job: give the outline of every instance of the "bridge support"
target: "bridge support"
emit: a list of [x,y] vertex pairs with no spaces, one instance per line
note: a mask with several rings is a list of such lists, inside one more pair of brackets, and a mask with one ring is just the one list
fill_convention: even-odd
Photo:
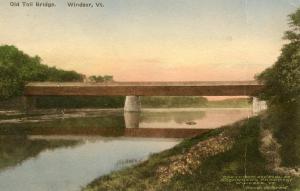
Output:
[[262,101],[257,98],[258,97],[253,97],[252,104],[252,111],[254,115],[256,115],[260,112],[267,109],[267,106],[266,101]]
[[126,96],[125,104],[124,109],[125,112],[140,112],[141,110],[141,105],[140,100],[138,96]]

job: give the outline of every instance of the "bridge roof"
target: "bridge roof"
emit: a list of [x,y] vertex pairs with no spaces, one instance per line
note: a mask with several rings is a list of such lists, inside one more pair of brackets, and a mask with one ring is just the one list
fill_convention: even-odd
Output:
[[143,82],[101,82],[103,83],[97,82],[99,83],[91,82],[31,82],[26,85],[26,86],[45,87],[66,86],[76,86],[80,87],[85,86],[83,87],[90,86],[226,86],[231,85],[229,86],[236,85],[258,85],[260,84],[256,81],[168,81],[147,81]]
[[124,96],[128,95],[151,96],[240,96],[244,95],[246,96],[255,94],[264,86],[254,81],[195,81],[191,82],[120,82],[98,83],[93,83],[61,82],[62,83],[54,82],[42,82],[28,83],[25,87],[25,95],[30,96],[105,96]]

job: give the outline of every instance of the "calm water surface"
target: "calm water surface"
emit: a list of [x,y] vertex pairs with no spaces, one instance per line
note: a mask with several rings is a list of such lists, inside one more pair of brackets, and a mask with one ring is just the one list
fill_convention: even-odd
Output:
[[22,116],[14,118],[10,116],[8,120],[4,119],[0,120],[0,191],[74,191],[79,190],[94,179],[110,172],[136,163],[146,159],[149,155],[172,147],[178,143],[182,138],[191,137],[217,127],[235,122],[251,115],[251,111],[247,109],[147,109],[140,114],[130,113],[123,114],[121,110],[111,111],[98,111],[94,110],[78,111],[65,111],[61,114],[57,114],[37,116]]
[[[210,129],[217,128],[224,125],[227,125],[252,115],[252,111],[248,108],[216,109],[212,109],[184,108],[182,109],[145,109],[143,113],[141,113],[141,117],[139,127],[144,128],[189,128],[206,129]],[[193,124],[188,123],[193,121]]]
[[[61,146],[54,149],[46,149],[42,150],[36,156],[30,157],[21,162],[17,163],[13,166],[7,167],[0,171],[0,179],[1,191],[69,191],[78,190],[97,177],[108,173],[112,171],[135,163],[146,158],[151,153],[158,152],[173,146],[179,141],[177,140],[143,138],[94,138],[90,140],[84,137],[79,143],[70,147]],[[32,148],[36,147],[39,142],[34,142]],[[31,152],[29,150],[23,152]]]

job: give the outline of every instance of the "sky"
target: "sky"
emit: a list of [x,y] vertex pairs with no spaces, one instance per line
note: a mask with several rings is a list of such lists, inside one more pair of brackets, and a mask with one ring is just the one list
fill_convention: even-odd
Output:
[[[14,45],[31,56],[37,55],[41,57],[44,64],[67,70],[73,70],[88,75],[113,75],[115,80],[120,81],[220,81],[253,80],[254,76],[273,64],[280,54],[280,49],[285,42],[282,38],[283,34],[288,28],[288,15],[295,11],[300,5],[300,0],[104,0],[100,1],[88,0],[77,1],[53,0],[42,0],[37,2],[47,2],[56,4],[54,8],[41,7],[18,7],[10,6],[10,0],[0,0],[0,44]],[[67,6],[67,2],[88,2],[93,3],[100,2],[105,6],[101,8],[72,8]]]

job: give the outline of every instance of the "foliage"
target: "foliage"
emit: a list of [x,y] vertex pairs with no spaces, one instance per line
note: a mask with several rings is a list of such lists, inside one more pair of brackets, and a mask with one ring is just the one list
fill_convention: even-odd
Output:
[[[32,57],[19,50],[14,46],[2,45],[4,46],[0,46],[0,101],[1,101],[22,95],[24,86],[28,82],[32,82],[37,81],[41,82],[45,81],[66,82],[75,82],[82,81],[85,77],[84,75],[73,71],[67,71],[48,66],[42,63],[41,58],[37,56]],[[69,108],[92,107],[123,107],[124,99],[123,97],[95,97],[87,99],[82,97],[65,97],[52,97],[38,98],[37,104],[38,107],[47,108],[55,107],[56,108]],[[92,82],[109,82],[113,81],[113,76],[107,75],[102,76],[90,76],[89,79]]]
[[146,97],[141,97],[141,101],[142,107],[157,108],[155,107],[162,108],[177,108],[181,107],[181,108],[185,107],[204,108],[242,108],[249,107],[250,105],[250,100],[247,98],[230,98],[222,100],[206,100],[208,99],[204,97],[194,96],[144,96]]
[[[250,118],[252,119],[246,120],[242,123],[238,123],[227,129],[224,131],[230,131],[235,138],[235,142],[233,146],[229,151],[215,155],[204,161],[192,174],[188,175],[174,177],[170,183],[163,186],[161,190],[206,190],[210,191],[225,190],[246,190],[243,185],[239,185],[232,182],[221,182],[223,176],[244,176],[246,172],[248,176],[257,176],[270,175],[268,171],[265,168],[266,164],[259,150],[259,128],[260,118]],[[248,159],[245,162],[245,153]]]
[[[265,169],[266,163],[259,150],[260,143],[259,139],[260,117],[255,117],[223,128],[217,129],[190,139],[185,140],[181,143],[173,148],[163,152],[153,155],[146,161],[133,167],[130,167],[120,171],[114,172],[108,175],[100,177],[92,182],[83,189],[85,191],[118,190],[205,190],[212,191],[221,190],[245,190],[242,184],[238,184],[222,182],[221,180],[223,176],[244,176],[246,171],[247,176],[256,176],[271,175],[269,171]],[[156,170],[159,166],[170,163],[172,158],[177,155],[185,154],[191,147],[201,141],[206,140],[219,134],[220,133],[227,133],[235,139],[235,142],[231,150],[223,153],[220,153],[207,159],[195,170],[193,170],[191,174],[188,173],[184,175],[181,174],[172,178],[170,182],[165,183],[161,183],[158,179]],[[245,160],[245,153],[247,156],[247,160]]]
[[2,100],[21,95],[24,87],[25,83],[31,81],[83,81],[83,75],[78,73],[74,71],[66,71],[52,67],[42,64],[41,58],[37,56],[32,57],[24,53],[16,48],[15,46],[4,45],[0,47],[0,100]]
[[170,162],[170,157],[183,153],[188,149],[200,141],[208,139],[208,138],[219,134],[222,131],[218,129],[219,130],[214,130],[196,137],[182,141],[181,143],[170,149],[157,154],[154,154],[146,161],[133,167],[129,167],[120,171],[114,172],[108,175],[102,176],[98,178],[93,181],[82,190],[87,191],[122,190],[125,188],[132,191],[139,190],[155,190],[152,188],[160,186],[156,178],[156,169],[159,165],[166,164]]
[[266,122],[265,126],[272,129],[276,138],[278,143],[281,145],[280,150],[281,161],[281,165],[287,167],[292,167],[290,168],[296,167],[300,165],[300,100],[298,99],[296,104],[292,105],[281,106],[273,107],[269,108],[268,112],[269,114],[265,121]]
[[218,100],[212,100],[207,103],[207,107],[214,108],[249,108],[251,104],[250,105],[251,101],[250,98],[228,98],[230,99]]
[[280,151],[282,161],[280,165],[288,167],[294,167],[300,165],[300,152],[299,147],[300,143],[299,139],[300,125],[300,54],[300,8],[294,13],[289,16],[290,24],[290,30],[286,31],[284,37],[287,42],[283,47],[281,51],[281,54],[274,65],[263,72],[257,77],[265,86],[265,88],[260,95],[261,98],[267,100],[269,105],[268,114],[265,120],[268,128],[272,129],[277,140],[281,146]]
[[290,23],[290,30],[285,32],[284,39],[288,41],[288,43],[284,45],[281,51],[281,54],[275,64],[258,75],[257,79],[265,85],[265,89],[263,91],[260,96],[263,99],[268,100],[269,105],[294,104],[300,95],[300,8],[294,14],[289,15]]
[[88,81],[95,82],[113,82],[114,80],[113,81],[113,76],[109,75],[105,75],[103,76],[99,75],[97,76],[93,75],[88,78],[90,80]]
[[207,105],[207,99],[203,97],[193,96],[153,96],[149,97],[141,97],[142,108],[143,107],[192,107],[203,106]]
[[45,96],[43,97],[37,97],[36,103],[36,107],[39,108],[120,108],[124,107],[125,96],[101,96],[89,97],[89,98],[82,96],[71,96],[73,97],[65,96]]

